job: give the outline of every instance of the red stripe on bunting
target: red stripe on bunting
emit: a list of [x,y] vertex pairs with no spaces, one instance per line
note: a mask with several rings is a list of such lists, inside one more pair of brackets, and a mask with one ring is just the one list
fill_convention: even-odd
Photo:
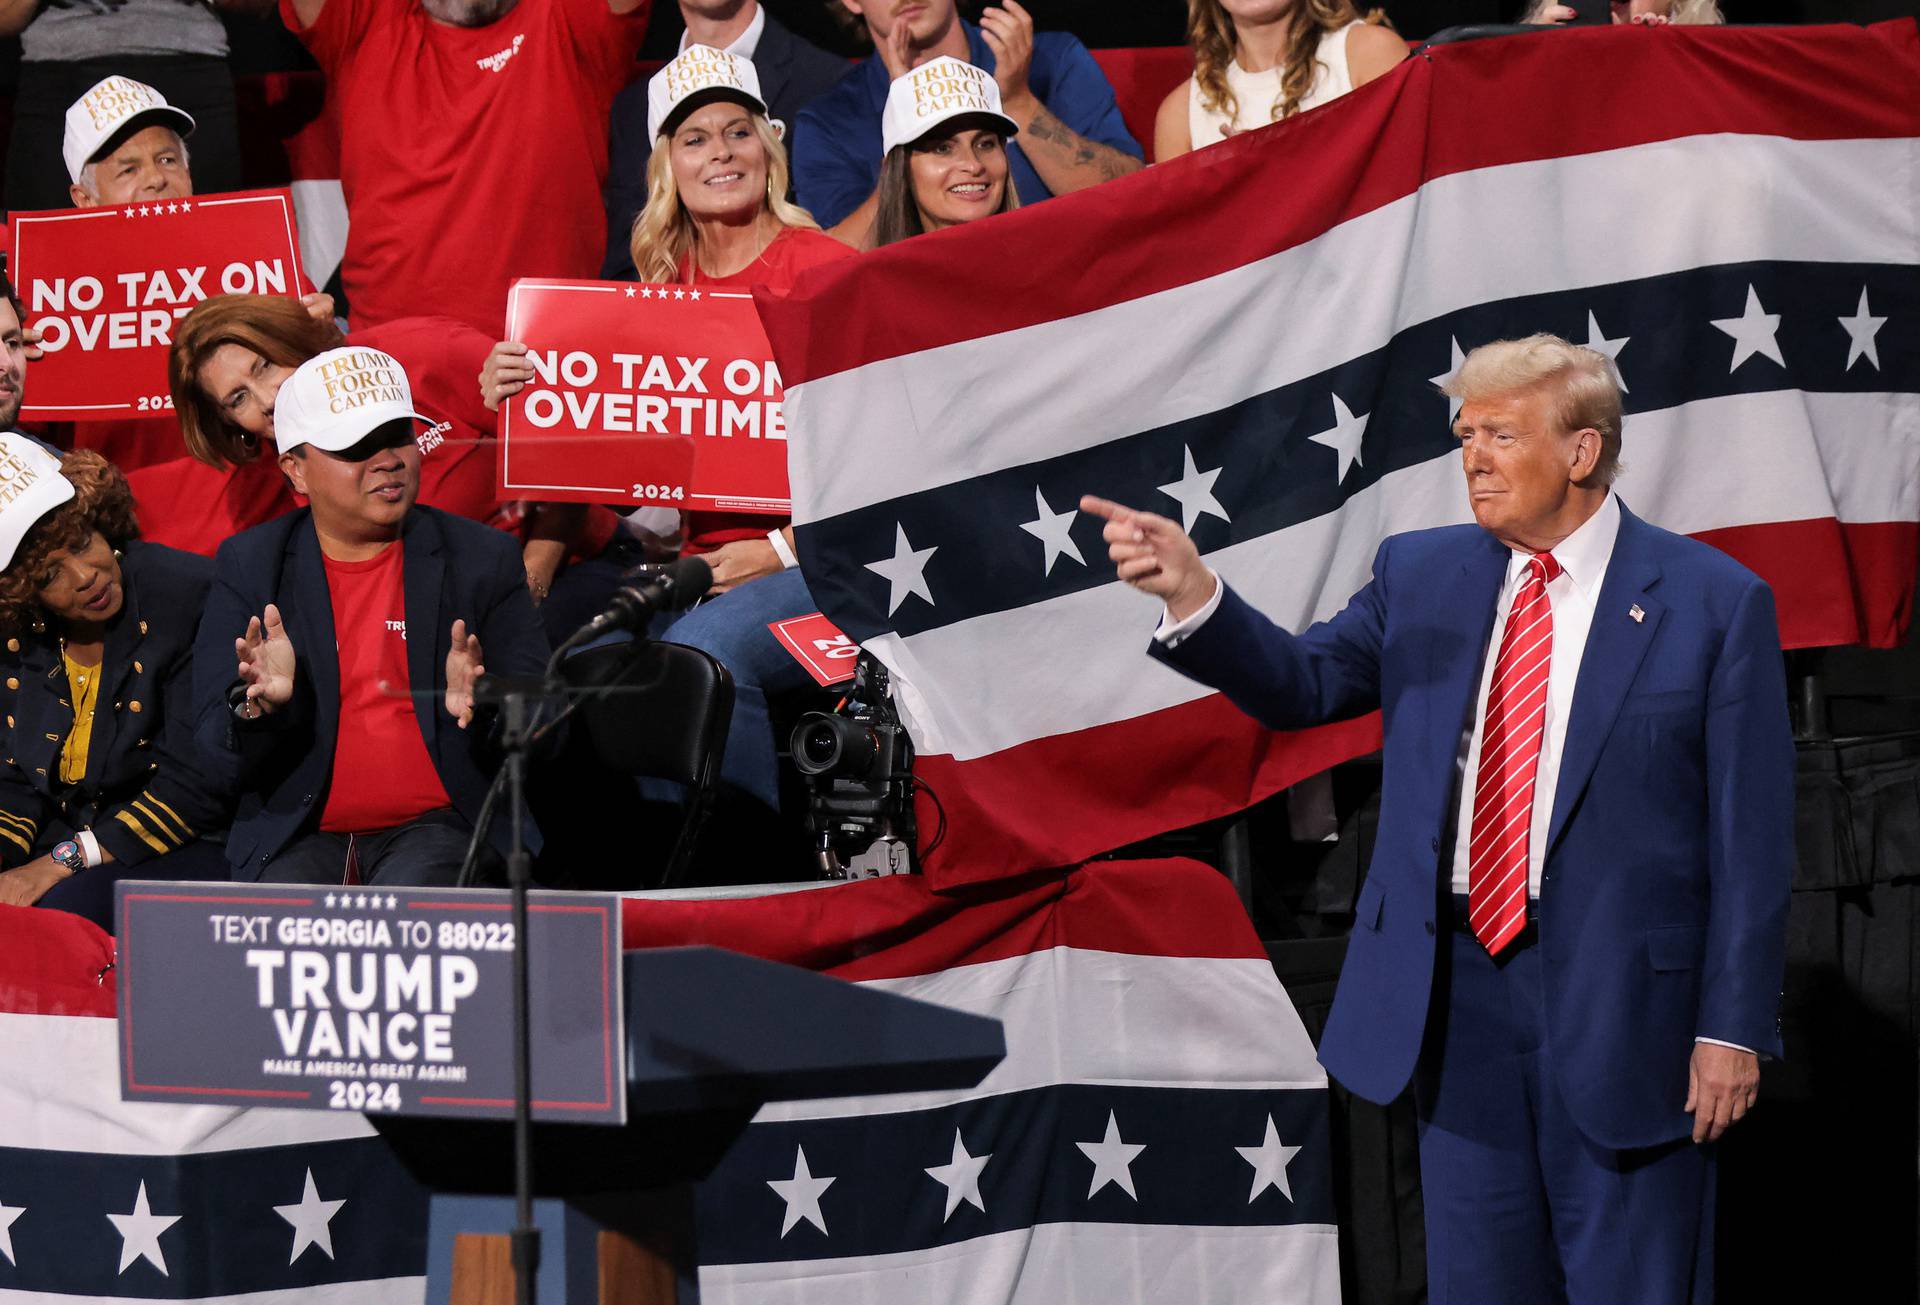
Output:
[[[761,316],[789,387],[865,364],[1085,313],[1214,276],[1312,240],[1334,226],[1408,195],[1429,179],[1472,170],[1720,133],[1826,140],[1920,136],[1920,27],[1903,19],[1869,28],[1597,28],[1549,31],[1440,47],[1411,58],[1386,77],[1300,117],[1231,139],[1131,176],[983,223],[952,228],[804,274],[791,297],[758,296]],[[1097,248],[1060,236],[1072,217],[1107,236]],[[929,301],[953,306],[938,315],[924,310]],[[1180,259],[1165,257],[1169,242],[1182,248]]]
[[[1007,867],[1046,863],[1067,864],[1177,828],[1235,813],[1306,777],[1380,746],[1379,715],[1288,734],[1267,731],[1218,694],[1123,721],[1039,739],[970,761],[923,753],[916,758],[916,774],[945,806],[948,836],[926,866],[926,878],[939,891],[991,879]],[[939,820],[932,802],[923,794],[917,806],[923,845]],[[1137,765],[1089,764],[1093,758],[1140,758]]]
[[1063,947],[1125,954],[1201,958],[1262,959],[1264,950],[1235,894],[1221,873],[1191,860],[1100,862],[1069,873],[1049,872],[943,894],[928,877],[897,876],[769,897],[699,901],[630,899],[624,903],[623,945],[627,948],[707,944],[860,981],[918,975]]
[[[1312,774],[1379,747],[1379,716],[1293,733],[1266,732],[1220,694],[1128,720],[1044,738],[969,761],[921,753],[915,771],[944,803],[949,833],[926,870],[938,890],[988,880],[1008,866],[1072,863],[1174,829],[1233,814]],[[1759,573],[1774,589],[1784,648],[1860,643],[1889,648],[1900,644],[1914,598],[1914,558],[1920,551],[1920,523],[1847,523],[1820,519],[1723,529],[1697,535]],[[925,796],[918,805],[923,844],[939,818]],[[1141,757],[1138,766],[1089,764],[1089,757]],[[1174,759],[1168,750],[1184,743],[1188,751]]]

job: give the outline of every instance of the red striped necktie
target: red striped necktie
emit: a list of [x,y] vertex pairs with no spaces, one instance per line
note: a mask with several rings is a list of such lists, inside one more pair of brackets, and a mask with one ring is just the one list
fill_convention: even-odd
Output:
[[1553,627],[1547,584],[1564,569],[1550,554],[1541,553],[1528,562],[1506,622],[1487,697],[1474,800],[1469,851],[1469,913],[1472,930],[1490,954],[1497,954],[1525,927],[1530,837],[1537,770],[1544,733]]

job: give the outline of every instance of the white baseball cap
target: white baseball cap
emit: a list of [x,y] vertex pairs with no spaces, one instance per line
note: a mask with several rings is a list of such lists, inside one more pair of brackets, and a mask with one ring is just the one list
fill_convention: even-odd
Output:
[[114,74],[97,83],[70,106],[66,113],[63,155],[72,182],[78,183],[83,169],[110,140],[136,119],[152,117],[156,124],[171,126],[184,138],[195,130],[195,120],[182,110],[170,105],[161,93],[149,85]]
[[352,448],[379,427],[394,421],[431,421],[414,410],[408,379],[400,363],[384,352],[370,348],[347,346],[326,351],[300,365],[283,383],[274,402],[273,422],[277,449],[283,453],[305,444],[334,454]]
[[39,520],[75,496],[74,486],[62,473],[59,458],[33,440],[16,432],[0,432],[0,570],[11,565],[22,540]]
[[890,152],[897,146],[915,142],[943,124],[962,117],[985,117],[1010,138],[1018,132],[1017,124],[1003,112],[1000,92],[992,74],[951,56],[942,56],[917,67],[891,82],[882,118],[883,152]]
[[753,62],[720,49],[694,43],[658,71],[648,82],[648,137],[657,139],[670,119],[682,110],[689,111],[713,99],[730,99],[741,102],[764,116],[768,111]]

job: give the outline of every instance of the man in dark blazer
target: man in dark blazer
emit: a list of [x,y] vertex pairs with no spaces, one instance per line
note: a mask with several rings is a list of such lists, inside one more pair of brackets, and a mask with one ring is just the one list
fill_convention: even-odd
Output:
[[[805,41],[778,22],[757,0],[680,0],[679,8],[687,26],[679,49],[698,43],[738,55],[754,64],[770,118],[783,125],[790,157],[794,127],[800,109],[834,84],[851,69],[850,62]],[[629,281],[638,277],[630,252],[631,229],[648,196],[647,171],[654,141],[647,132],[648,110],[645,78],[629,84],[615,100],[610,114],[608,175],[604,190],[609,235],[602,278]]]
[[[195,693],[200,744],[225,770],[241,797],[228,848],[235,879],[309,883],[450,884],[456,880],[488,787],[499,765],[485,711],[476,715],[472,690],[486,660],[506,675],[538,675],[549,652],[513,538],[488,527],[415,504],[420,464],[409,386],[398,362],[377,350],[344,346],[307,361],[286,380],[276,400],[273,427],[282,469],[311,506],[244,532],[222,545],[195,650]],[[491,829],[493,850],[505,855],[506,821]]]
[[1755,1101],[1759,1056],[1780,1054],[1777,1018],[1793,841],[1793,755],[1777,626],[1768,586],[1720,552],[1639,521],[1610,492],[1619,457],[1621,407],[1616,375],[1602,356],[1547,335],[1476,349],[1449,383],[1475,524],[1390,536],[1378,550],[1371,580],[1337,616],[1293,636],[1254,611],[1208,568],[1175,523],[1092,498],[1121,578],[1167,603],[1151,652],[1276,729],[1383,711],[1384,784],[1379,834],[1320,1058],[1356,1094],[1386,1104],[1412,1084],[1419,1118],[1431,1296],[1436,1305],[1520,1305],[1563,1300],[1649,1305],[1711,1300],[1712,1142]]

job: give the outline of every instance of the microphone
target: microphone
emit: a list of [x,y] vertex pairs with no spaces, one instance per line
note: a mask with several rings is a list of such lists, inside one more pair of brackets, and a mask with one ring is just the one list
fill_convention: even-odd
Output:
[[616,630],[633,630],[644,626],[655,612],[687,608],[706,593],[713,581],[712,567],[703,558],[691,556],[679,559],[665,567],[644,569],[630,573],[623,585],[616,590],[604,611],[584,627],[577,638],[582,642]]

